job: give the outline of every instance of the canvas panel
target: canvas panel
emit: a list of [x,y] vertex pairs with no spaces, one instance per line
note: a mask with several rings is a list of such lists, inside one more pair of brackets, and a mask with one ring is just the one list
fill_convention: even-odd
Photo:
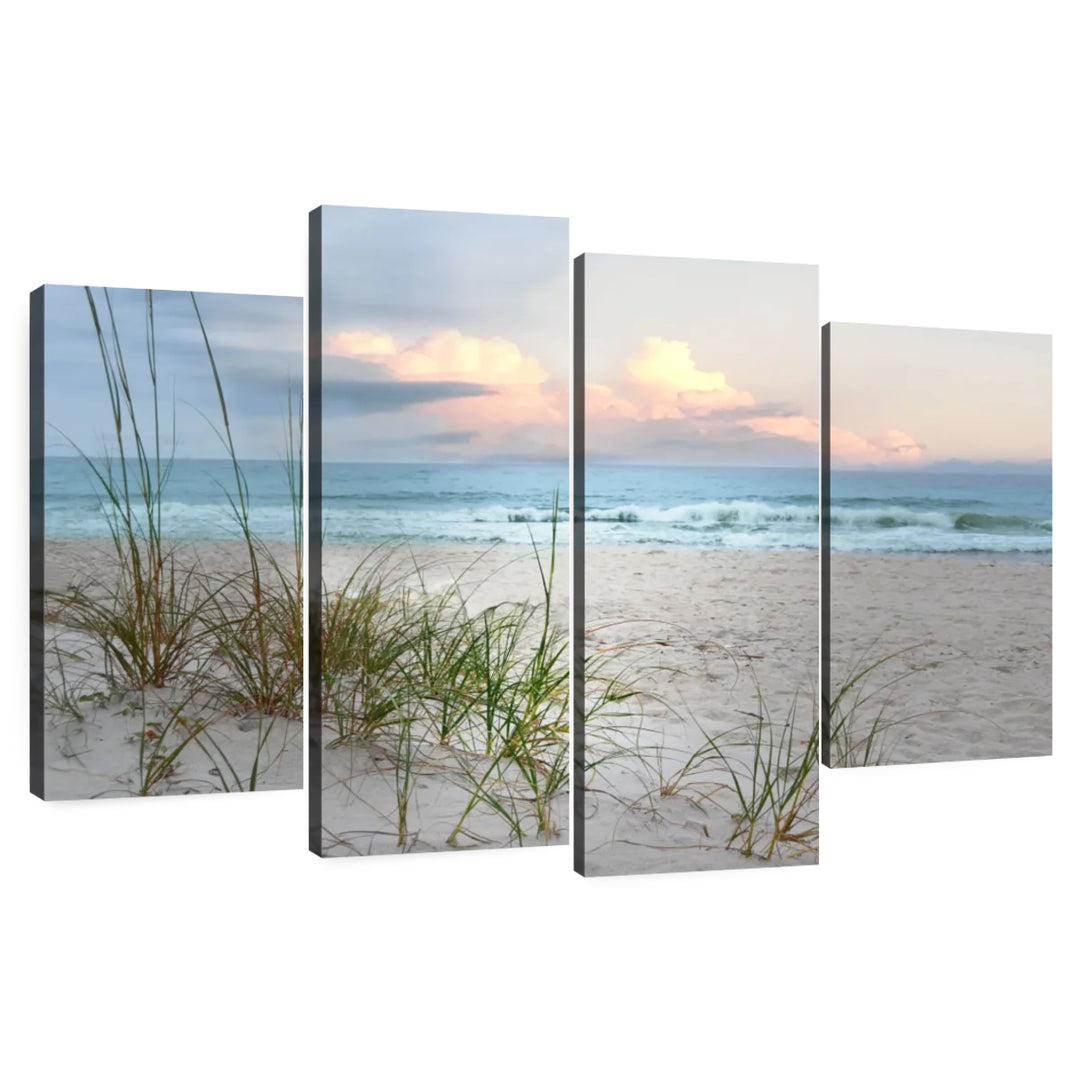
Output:
[[323,206],[312,214],[312,382],[318,384],[318,555],[318,687],[312,698],[311,849],[328,857],[565,844],[569,826],[569,492],[569,223],[559,218]]
[[827,763],[835,767],[933,762],[1046,755],[1051,753],[1051,589],[1052,567],[1051,338],[1043,335],[835,323],[825,328],[823,366],[831,415],[824,505],[829,529],[827,624]]
[[811,266],[588,254],[575,263],[575,557],[577,561],[575,860],[577,871],[590,875],[774,866],[817,861],[818,693],[818,418],[817,269]]
[[296,788],[302,785],[302,300],[290,297],[46,285],[31,295],[31,791],[47,800]]

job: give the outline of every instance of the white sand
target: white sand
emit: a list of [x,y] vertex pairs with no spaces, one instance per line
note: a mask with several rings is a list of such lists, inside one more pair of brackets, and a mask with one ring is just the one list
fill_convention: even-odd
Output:
[[[544,601],[541,577],[536,554],[530,546],[503,544],[487,547],[463,545],[435,545],[374,549],[362,546],[324,544],[322,548],[322,573],[325,587],[331,590],[345,588],[357,568],[356,581],[361,580],[365,569],[383,562],[388,579],[434,595],[458,587],[470,610],[479,611],[488,606],[507,602],[538,603]],[[557,548],[553,595],[552,614],[565,631],[569,625],[569,592],[570,554],[566,544]],[[550,549],[540,549],[540,555],[545,576],[549,567]]]
[[[394,767],[396,746],[378,741],[329,745],[337,735],[331,717],[323,717],[322,786],[323,853],[332,856],[561,844],[568,842],[569,794],[565,788],[555,799],[552,810],[553,828],[549,835],[538,835],[533,827],[518,838],[503,817],[482,803],[469,811],[464,827],[448,842],[469,803],[477,781],[492,764],[489,758],[433,745],[421,746],[414,767],[415,784],[409,797],[404,845],[398,845],[398,781]],[[543,601],[540,569],[531,546],[502,544],[490,549],[448,545],[389,550],[346,545],[323,545],[323,581],[330,591],[345,588],[358,565],[370,566],[386,557],[387,578],[417,594],[438,595],[459,590],[469,615],[499,604],[537,604]],[[565,634],[569,621],[569,551],[565,545],[558,548],[553,593],[553,619]],[[525,785],[512,784],[501,789],[501,796],[517,792],[514,811],[527,826],[536,822]],[[547,553],[541,552],[547,574]],[[569,649],[564,656],[569,670]]]
[[[609,708],[609,719],[587,725],[587,758],[592,761],[617,746],[636,749],[590,772],[585,793],[585,870],[588,875],[772,866],[816,862],[816,840],[781,843],[769,860],[757,854],[748,857],[728,847],[739,806],[732,782],[732,771],[745,783],[752,758],[746,735],[747,712],[758,712],[758,687],[777,738],[794,704],[794,749],[803,750],[812,731],[818,656],[817,555],[813,552],[766,552],[585,546],[587,652],[604,651],[611,675],[619,673],[666,700],[670,708],[648,699],[626,717]],[[709,737],[715,740],[728,762],[727,766],[713,753],[681,779],[677,773]],[[805,804],[803,829],[817,827],[816,764],[804,786],[813,795]],[[595,700],[597,684],[589,683],[587,701]],[[602,728],[615,725],[609,742]]]
[[[832,556],[832,633],[831,692],[834,696],[853,670],[900,650],[909,650],[868,677],[867,690],[876,691],[860,709],[859,733],[882,706],[887,727],[884,740],[888,763],[913,763],[1046,755],[1051,753],[1051,565],[997,559],[920,556],[874,556],[847,554]],[[887,691],[883,684],[897,679]]]
[[[255,790],[302,788],[303,726],[300,720],[237,714],[204,692],[194,696],[178,682],[159,690],[137,691],[118,686],[108,677],[102,649],[91,636],[51,620],[45,623],[45,793],[48,800],[130,796],[139,793],[145,775],[140,769],[140,746],[148,729],[143,758],[145,764],[157,740],[152,736],[181,709],[183,715],[208,724],[206,735],[188,743],[152,789],[152,794],[185,794],[248,789],[253,768],[256,774]],[[112,552],[108,542],[77,540],[48,540],[45,547],[45,590],[61,590],[88,577],[108,581]],[[178,550],[182,559],[195,560],[209,573],[233,574],[244,569],[247,549],[232,543],[183,544]],[[182,733],[176,724],[164,737],[164,746],[175,746]],[[288,558],[292,549],[281,548],[277,557]]]

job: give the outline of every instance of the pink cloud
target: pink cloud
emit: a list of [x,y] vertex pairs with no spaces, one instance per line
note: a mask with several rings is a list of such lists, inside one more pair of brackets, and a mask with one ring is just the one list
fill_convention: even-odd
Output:
[[677,418],[681,416],[696,415],[716,409],[732,408],[754,404],[754,396],[730,386],[723,371],[706,371],[699,369],[687,342],[648,337],[643,340],[636,354],[625,360],[624,368],[628,384],[643,397],[650,418]]
[[513,452],[515,432],[529,424],[535,428],[529,435],[535,445],[547,445],[548,440],[565,448],[568,413],[568,392],[565,384],[553,380],[540,360],[523,352],[513,341],[499,337],[476,337],[447,327],[402,348],[391,335],[360,329],[338,332],[328,339],[327,350],[339,355],[354,356],[383,367],[388,377],[405,382],[426,381],[450,381],[483,385],[488,394],[416,404],[409,411],[439,418],[444,429],[470,428],[480,432],[469,444],[469,452],[491,450],[494,445]]
[[878,449],[892,455],[894,460],[916,461],[922,457],[922,447],[910,436],[904,432],[896,429],[889,429],[872,442]]
[[803,416],[788,416],[784,417],[751,417],[739,421],[740,425],[747,427],[755,432],[771,434],[807,442],[817,443],[819,439],[819,422]]
[[372,332],[365,330],[339,332],[331,336],[326,343],[326,351],[331,354],[362,357],[373,357],[392,356],[398,351],[393,335]]
[[586,390],[586,411],[595,414],[647,420],[705,418],[714,411],[754,405],[754,395],[729,385],[723,371],[708,371],[699,369],[688,342],[652,337],[643,339],[637,351],[624,361],[622,385],[619,390],[600,384],[589,384]]
[[[876,438],[866,438],[848,430],[833,426],[830,430],[830,446],[832,457],[843,464],[880,464],[917,461],[921,459],[922,449],[911,436],[897,429],[888,429]],[[759,433],[766,433],[814,443],[819,441],[819,425],[817,421],[801,416],[785,417],[753,417],[738,421],[741,425]]]
[[[646,336],[634,354],[624,360],[622,378],[617,387],[596,383],[585,384],[585,414],[607,419],[692,421],[692,428],[703,438],[709,438],[710,427],[724,411],[754,406],[755,395],[730,385],[724,372],[699,369],[688,342]],[[920,461],[923,450],[909,434],[897,429],[888,429],[874,439],[835,426],[831,430],[831,447],[834,458],[846,464],[878,464]],[[734,422],[755,432],[815,444],[819,443],[819,422],[804,416],[759,416],[739,418],[736,414]]]
[[486,386],[536,386],[546,381],[550,376],[537,359],[526,355],[511,341],[501,338],[482,338],[463,335],[458,330],[448,329],[427,337],[413,346],[386,358],[384,363],[396,377],[405,380],[442,379],[480,383]]
[[445,329],[426,337],[406,348],[400,348],[391,335],[362,330],[338,332],[328,340],[328,351],[341,355],[358,357],[384,365],[393,376],[404,381],[440,380],[474,382],[488,386],[511,385],[535,385],[548,380],[549,374],[538,360],[525,354],[511,341],[497,337],[486,338],[464,335],[455,329]]
[[639,406],[630,401],[618,396],[614,390],[606,385],[594,383],[585,383],[585,407],[586,415],[603,415],[624,418],[637,418],[639,414]]

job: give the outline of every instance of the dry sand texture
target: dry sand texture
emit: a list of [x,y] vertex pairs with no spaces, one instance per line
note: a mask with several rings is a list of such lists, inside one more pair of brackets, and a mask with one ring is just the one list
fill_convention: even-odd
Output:
[[[175,760],[155,771],[160,774],[148,794],[185,794],[248,789],[254,769],[257,790],[298,788],[302,786],[302,720],[235,712],[214,690],[194,690],[196,672],[216,675],[227,681],[229,675],[204,652],[194,656],[184,675],[163,688],[138,690],[123,686],[110,672],[101,648],[88,633],[70,629],[56,600],[47,600],[45,631],[45,791],[47,799],[76,799],[138,795],[156,756],[158,762],[184,736],[179,726],[166,727],[177,713],[208,725],[204,735],[189,742]],[[45,540],[45,591],[63,592],[69,585],[90,579],[108,581],[113,551],[108,540]],[[243,544],[223,542],[187,542],[176,548],[183,566],[196,562],[208,574],[222,577],[242,574],[247,566],[247,549]],[[293,554],[291,546],[274,547],[276,557],[289,567]]]
[[[322,735],[322,796],[323,854],[333,856],[432,851],[567,843],[569,808],[568,782],[561,783],[550,801],[551,828],[538,836],[534,793],[513,766],[466,747],[458,736],[442,744],[425,719],[410,725],[412,758],[407,775],[402,766],[404,756],[398,737],[402,727],[388,724],[370,738],[341,740],[337,717],[324,712]],[[363,573],[348,583],[358,566],[369,567],[381,562],[383,579],[394,586],[385,596],[408,592],[411,611],[428,602],[446,599],[448,610],[463,607],[470,617],[481,618],[485,610],[522,611],[544,601],[542,578],[533,549],[526,545],[502,545],[486,549],[450,545],[394,549],[325,544],[322,550],[324,588],[333,594],[345,590],[357,596]],[[557,549],[550,615],[563,643],[568,642],[569,554],[565,544]],[[560,746],[568,769],[568,678],[570,653],[567,646],[560,659],[561,683],[549,706],[548,719],[561,718]],[[538,611],[517,650],[519,668],[530,660],[543,616]],[[482,784],[522,827],[520,836],[506,815],[473,795]],[[547,573],[550,548],[538,550]],[[405,805],[404,828],[399,833],[402,792]],[[412,705],[410,715],[420,716],[424,709]],[[538,546],[544,542],[542,525],[537,531]],[[467,811],[464,826],[454,833]]]
[[907,650],[870,674],[862,685],[842,701],[843,708],[861,694],[851,732],[857,742],[880,712],[884,726],[879,742],[885,763],[895,764],[1046,755],[1051,753],[1051,564],[990,558],[832,554],[831,693],[835,697],[852,672],[901,650]]
[[[584,836],[585,868],[588,875],[732,868],[817,862],[817,744],[813,741],[818,653],[817,552],[766,552],[585,546],[586,653],[590,672],[618,678],[646,692],[641,698],[604,707],[586,726],[586,776]],[[801,788],[806,797],[788,833],[767,858],[771,824],[767,811],[758,823],[748,856],[739,851],[751,839],[745,831],[733,838],[744,824],[734,778],[749,791],[758,732],[778,749],[786,730],[793,756],[811,752],[815,760]],[[589,677],[586,710],[594,708],[605,682]],[[779,770],[777,792],[793,770]],[[758,727],[763,704],[769,719]]]

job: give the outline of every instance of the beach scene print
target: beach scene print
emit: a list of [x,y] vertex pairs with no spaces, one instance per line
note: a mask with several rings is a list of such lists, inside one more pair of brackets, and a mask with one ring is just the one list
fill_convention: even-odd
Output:
[[818,276],[814,266],[587,254],[575,262],[577,424],[581,442],[575,445],[575,527],[583,563],[576,636],[575,866],[585,876],[815,864],[818,847]]
[[312,849],[327,857],[566,844],[569,824],[569,271],[568,222],[559,218],[327,207],[313,213],[312,227],[321,255],[311,266],[321,328],[320,551],[319,688],[312,714],[318,745],[312,808]]
[[32,340],[40,343],[32,384],[38,387],[40,446],[31,455],[38,520],[32,564],[40,567],[39,626],[31,636],[39,710],[31,719],[31,789],[45,799],[82,799],[297,788],[302,786],[303,629],[302,598],[302,303],[300,298],[48,285],[31,297]]
[[839,767],[1034,756],[1051,754],[1051,638],[1052,512],[1051,455],[1051,338],[1043,335],[831,323],[824,331],[831,417],[828,463],[829,605],[827,615],[827,764]]

